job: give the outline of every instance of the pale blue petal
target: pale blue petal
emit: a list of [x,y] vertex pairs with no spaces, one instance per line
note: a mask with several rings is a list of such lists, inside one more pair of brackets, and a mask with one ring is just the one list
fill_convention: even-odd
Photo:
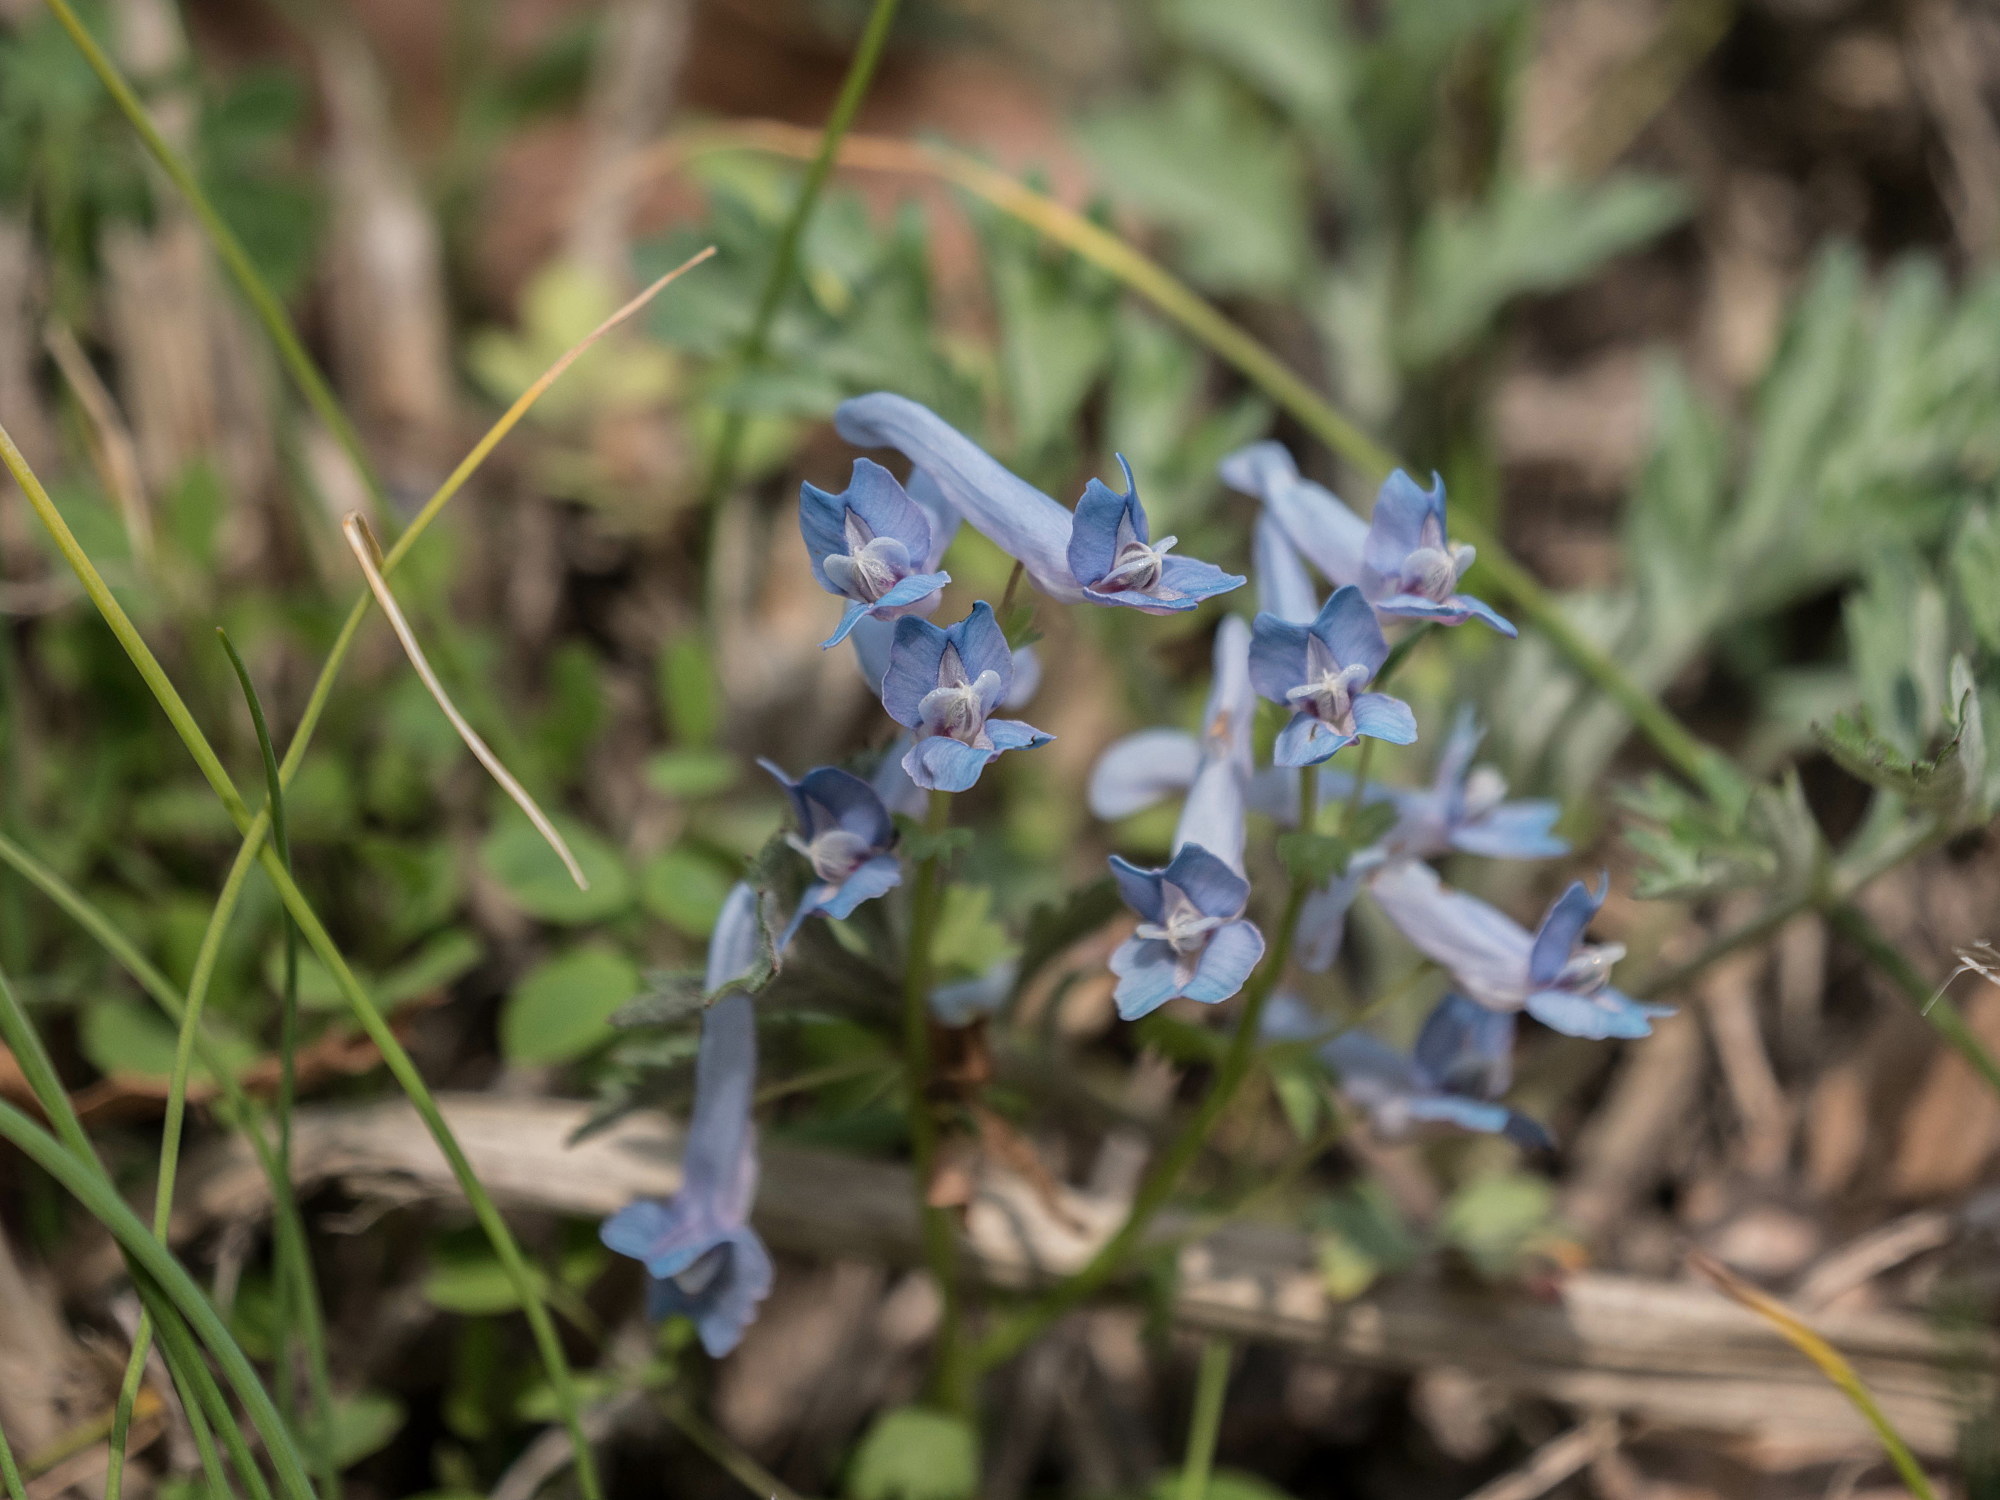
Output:
[[1560,989],[1538,989],[1526,997],[1526,1012],[1537,1020],[1564,1035],[1589,1039],[1638,1039],[1651,1034],[1650,1016],[1657,1008],[1636,1004],[1616,990],[1605,989],[1587,996]]
[[1247,778],[1242,764],[1233,757],[1212,759],[1202,767],[1189,791],[1174,837],[1174,847],[1201,846],[1240,873],[1246,834],[1246,806]]
[[940,492],[967,521],[1021,563],[1036,586],[1061,602],[1078,602],[1082,593],[1066,563],[1073,518],[1067,509],[1009,471],[929,409],[894,393],[878,392],[844,401],[835,412],[835,426],[844,438],[858,446],[889,446],[898,449],[918,468],[928,473]]
[[1405,471],[1397,469],[1384,481],[1372,512],[1363,551],[1363,565],[1369,572],[1392,579],[1399,575],[1406,556],[1421,545],[1424,520],[1434,517],[1443,531],[1445,505],[1443,481],[1434,474],[1432,490],[1425,491]]
[[755,1139],[750,1114],[756,1067],[755,1017],[751,999],[740,990],[730,990],[705,1011],[697,1055],[694,1105],[683,1154],[683,1186],[676,1200],[712,1202],[718,1222],[741,1225],[747,1216],[756,1181]]
[[1502,859],[1527,859],[1553,857],[1569,853],[1570,845],[1551,831],[1561,814],[1561,804],[1552,800],[1524,800],[1500,804],[1477,820],[1454,828],[1449,837],[1453,847],[1467,853]]
[[942,736],[927,736],[917,740],[903,758],[903,766],[917,786],[926,790],[963,791],[976,784],[980,774],[996,752],[968,745],[958,740]]
[[899,861],[891,855],[881,855],[862,863],[826,900],[822,910],[833,919],[846,919],[861,902],[881,896],[901,883],[901,869]]
[[1412,1063],[1405,1054],[1370,1034],[1349,1030],[1332,1038],[1319,1048],[1319,1056],[1335,1074],[1343,1089],[1359,1092],[1370,1081],[1378,1086],[1378,1097],[1384,1090],[1406,1095],[1419,1087]]
[[1162,871],[1137,866],[1119,856],[1109,856],[1108,864],[1121,896],[1128,906],[1147,922],[1159,922],[1163,912],[1163,894],[1161,888]]
[[1135,1021],[1157,1009],[1176,996],[1178,985],[1172,949],[1164,941],[1129,938],[1113,954],[1109,965],[1119,981],[1114,991],[1114,1000],[1119,1016],[1126,1021]]
[[1250,892],[1249,882],[1216,854],[1196,844],[1187,844],[1178,849],[1160,877],[1183,891],[1196,908],[1207,917],[1234,917],[1244,909]]
[[1032,700],[1042,680],[1042,668],[1039,656],[1032,645],[1023,645],[1013,650],[1013,676],[1000,701],[1000,707],[1010,710],[1020,709]]
[[[605,1220],[598,1233],[602,1243],[616,1253],[644,1263],[654,1275],[674,1275],[714,1245],[715,1225],[707,1216],[697,1216],[678,1209],[674,1200],[638,1199]],[[664,1269],[653,1271],[655,1265]]]
[[1346,585],[1332,593],[1310,628],[1327,646],[1335,661],[1343,666],[1359,664],[1367,668],[1370,678],[1379,670],[1388,653],[1388,648],[1372,608],[1358,587]]
[[1476,618],[1501,634],[1510,638],[1518,637],[1518,628],[1474,596],[1455,594],[1441,603],[1419,595],[1400,593],[1376,598],[1372,606],[1378,614],[1399,618],[1427,620],[1440,625],[1455,626]]
[[1475,1133],[1500,1134],[1505,1131],[1512,1113],[1506,1106],[1445,1094],[1418,1094],[1405,1099],[1401,1106],[1407,1118],[1415,1122],[1447,1124]]
[[1000,683],[999,696],[1004,696],[1012,678],[1014,659],[991,605],[978,600],[964,619],[949,628],[947,633],[957,650],[968,680],[976,681],[985,673],[992,672]]
[[1133,815],[1189,788],[1202,762],[1202,746],[1195,736],[1177,730],[1157,729],[1142,731],[1115,742],[1102,753],[1092,771],[1087,788],[1087,802],[1093,817],[1110,822]]
[[1333,1029],[1333,1023],[1311,1007],[1295,991],[1279,990],[1271,996],[1260,1022],[1259,1035],[1263,1040],[1273,1042],[1298,1042],[1318,1038]]
[[1573,882],[1549,909],[1535,935],[1528,966],[1529,979],[1538,986],[1555,983],[1608,893],[1608,877],[1594,895],[1582,881]]
[[870,606],[863,601],[849,600],[844,607],[842,615],[834,633],[821,643],[821,649],[831,649],[846,640],[859,621],[870,613]]
[[1218,626],[1212,648],[1212,676],[1210,692],[1204,708],[1202,733],[1212,746],[1218,738],[1227,737],[1231,753],[1240,758],[1246,771],[1250,769],[1250,735],[1257,697],[1249,676],[1249,656],[1252,639],[1250,624],[1237,615],[1227,615]]
[[1433,776],[1433,788],[1444,805],[1456,810],[1463,795],[1464,783],[1484,735],[1471,704],[1461,704],[1455,714],[1451,730],[1440,752]]
[[1357,736],[1343,735],[1308,714],[1296,714],[1279,733],[1273,746],[1273,761],[1278,766],[1295,768],[1320,764],[1356,740]]
[[709,941],[706,964],[705,993],[711,997],[754,967],[759,959],[763,932],[758,893],[746,882],[737,882],[727,894]]
[[1050,742],[1054,736],[1022,721],[996,718],[986,721],[986,732],[996,751],[1004,751],[1035,748]]
[[892,611],[909,610],[929,600],[951,582],[949,573],[931,572],[906,576],[891,587],[871,608],[880,616]]
[[1264,956],[1265,944],[1259,929],[1250,921],[1240,920],[1225,924],[1211,934],[1196,965],[1195,972],[1183,992],[1188,999],[1207,1004],[1221,1003],[1238,992]]
[[1380,693],[1362,693],[1356,696],[1351,707],[1357,735],[1364,735],[1392,744],[1405,745],[1415,742],[1419,734],[1412,710],[1402,700]]
[[1309,894],[1301,908],[1296,951],[1300,964],[1309,972],[1320,973],[1329,968],[1339,952],[1343,942],[1347,914],[1362,883],[1363,871],[1351,868],[1348,872]]
[[902,762],[915,738],[906,733],[897,738],[883,754],[870,781],[871,786],[891,814],[899,813],[911,817],[920,817],[925,810],[927,799],[923,789],[916,787]]
[[962,524],[962,517],[949,502],[933,477],[924,469],[913,469],[906,490],[909,498],[923,509],[931,527],[932,544],[930,554],[917,560],[925,571],[937,570]]
[[1335,585],[1359,582],[1368,524],[1324,487],[1301,476],[1290,454],[1279,443],[1263,441],[1229,456],[1220,465],[1221,476],[1231,487],[1259,498],[1277,519],[1296,548]]
[[871,692],[880,697],[892,657],[896,622],[877,618],[864,612],[851,628],[849,639],[854,648],[858,667]]
[[1317,614],[1321,603],[1300,556],[1274,515],[1267,509],[1260,513],[1253,536],[1253,570],[1257,579],[1260,610],[1296,624],[1309,624]]
[[1018,963],[1009,958],[994,964],[978,977],[935,988],[928,997],[929,1007],[934,1017],[943,1025],[957,1027],[968,1025],[980,1017],[996,1013],[1017,981]]
[[1368,887],[1380,909],[1417,949],[1446,969],[1472,998],[1499,1009],[1518,1009],[1529,989],[1527,966],[1533,939],[1529,933],[1505,914],[1477,898],[1443,887],[1433,869],[1417,861],[1396,861],[1373,875]]

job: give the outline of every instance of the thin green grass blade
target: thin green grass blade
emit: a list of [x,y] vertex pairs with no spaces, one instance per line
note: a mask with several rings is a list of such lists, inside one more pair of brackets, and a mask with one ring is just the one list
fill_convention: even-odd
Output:
[[269,827],[269,809],[252,814],[185,703],[4,428],[0,426],[0,460],[14,476],[38,516],[159,703],[243,837],[239,861],[254,851],[316,955],[335,979],[351,1008],[438,1142],[505,1271],[526,1316],[575,1452],[576,1473],[584,1500],[601,1500],[601,1491],[572,1376],[541,1287],[449,1127],[415,1065],[341,955],[311,905],[265,840]]
[[5,1500],[27,1500],[25,1487],[11,1446],[5,1434],[4,1429],[0,1429],[0,1487],[4,1487]]
[[242,1439],[240,1425],[227,1406],[200,1351],[155,1286],[146,1285],[142,1290],[152,1323],[159,1328],[162,1353],[173,1375],[210,1487],[225,1496],[234,1494],[215,1442],[216,1431],[221,1431],[233,1463],[260,1500],[270,1500],[269,1489]]
[[214,1359],[270,1457],[286,1500],[315,1500],[294,1439],[252,1365],[196,1282],[135,1214],[93,1160],[80,1161],[52,1135],[12,1104],[0,1099],[0,1135],[55,1180],[111,1233],[136,1271],[150,1276],[170,1306]]
[[280,359],[314,412],[344,450],[363,481],[378,511],[388,513],[386,492],[350,419],[299,337],[280,299],[273,293],[233,231],[212,204],[189,164],[159,130],[139,96],[65,0],[47,0],[48,6],[152,156],[188,204],[210,242],[277,349]]

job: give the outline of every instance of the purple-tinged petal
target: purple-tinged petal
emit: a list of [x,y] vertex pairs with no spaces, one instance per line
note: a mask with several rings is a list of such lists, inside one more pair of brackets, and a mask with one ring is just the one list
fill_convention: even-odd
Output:
[[1456,712],[1450,732],[1440,752],[1433,776],[1432,788],[1441,802],[1453,806],[1463,797],[1465,781],[1484,736],[1471,705],[1463,703]]
[[1560,803],[1550,800],[1524,800],[1500,804],[1481,816],[1454,829],[1450,836],[1451,847],[1467,853],[1502,859],[1529,859],[1559,856],[1569,852],[1570,843],[1551,832],[1562,811]]
[[990,604],[980,601],[975,603],[967,616],[946,631],[959,656],[968,681],[975,681],[989,671],[999,679],[1001,697],[1005,697],[1014,669],[1014,657]]
[[1378,1097],[1388,1092],[1406,1095],[1421,1087],[1411,1060],[1402,1052],[1368,1033],[1348,1030],[1331,1038],[1319,1050],[1320,1057],[1336,1075],[1343,1091],[1353,1093],[1360,1103],[1369,1084],[1373,1084]]
[[1371,679],[1387,658],[1388,648],[1373,610],[1359,588],[1347,584],[1332,594],[1310,628],[1326,645],[1337,663],[1343,666],[1359,664],[1366,668]]
[[905,727],[916,728],[921,725],[921,705],[924,697],[938,687],[940,666],[951,641],[947,631],[922,619],[906,616],[897,620],[887,669],[880,683],[885,712]]
[[1637,1003],[1617,990],[1605,988],[1587,996],[1561,989],[1539,989],[1528,995],[1525,1008],[1530,1016],[1562,1034],[1587,1039],[1636,1039],[1651,1035],[1653,1017],[1672,1013],[1672,1008]]
[[1442,601],[1434,601],[1419,595],[1396,593],[1376,599],[1372,607],[1380,615],[1402,618],[1427,620],[1440,625],[1455,626],[1476,618],[1504,636],[1514,638],[1518,636],[1518,628],[1475,596],[1454,594]]
[[1372,512],[1363,549],[1362,563],[1367,572],[1394,581],[1407,555],[1424,544],[1424,522],[1434,520],[1440,539],[1444,535],[1445,503],[1443,481],[1434,474],[1432,489],[1424,490],[1405,471],[1397,469],[1384,481]]
[[986,720],[986,732],[996,752],[1036,748],[1051,741],[1054,736],[1022,721],[998,718]]
[[922,789],[955,792],[967,790],[976,783],[983,769],[997,752],[969,745],[958,740],[942,736],[927,736],[917,740],[903,758],[902,764],[913,782]]
[[1549,909],[1535,935],[1528,966],[1529,979],[1538,986],[1554,985],[1608,893],[1608,875],[1594,895],[1582,881],[1573,882]]
[[1340,750],[1356,742],[1357,736],[1341,734],[1323,722],[1306,714],[1296,714],[1279,733],[1273,746],[1273,760],[1277,766],[1294,768],[1317,765],[1329,759]]
[[1355,696],[1352,705],[1352,715],[1356,733],[1397,745],[1413,744],[1419,735],[1412,710],[1401,700],[1385,694],[1365,692]]
[[878,392],[844,401],[835,413],[835,426],[845,439],[859,446],[894,446],[934,481],[938,490],[965,519],[1023,565],[1037,588],[1062,602],[1079,602],[1082,592],[1068,566],[1067,552],[1073,526],[1070,511],[1008,470],[929,409],[894,393]]
[[1307,679],[1310,626],[1291,622],[1269,613],[1260,613],[1253,622],[1249,659],[1249,675],[1256,692],[1271,701],[1286,705],[1288,693]]
[[1475,1000],[1498,1009],[1519,1009],[1531,987],[1527,974],[1532,935],[1499,910],[1469,895],[1443,887],[1434,870],[1416,861],[1396,861],[1373,875],[1368,886],[1378,905],[1409,942],[1452,974],[1459,988]]
[[1087,788],[1087,803],[1092,814],[1100,820],[1113,821],[1133,815],[1189,788],[1203,762],[1202,742],[1194,736],[1178,730],[1156,729],[1138,732],[1114,743],[1102,753],[1092,771]]
[[1245,908],[1250,892],[1248,881],[1221,858],[1198,844],[1181,845],[1161,875],[1162,880],[1180,889],[1201,913],[1212,917],[1235,917]]
[[827,916],[834,919],[846,919],[862,902],[881,896],[901,883],[901,865],[893,855],[879,855],[862,864],[828,897],[822,908]]
[[[773,1273],[768,1253],[756,1233],[744,1227],[708,1251],[708,1259],[673,1278],[649,1279],[647,1314],[656,1321],[678,1315],[692,1319],[705,1350],[715,1359],[732,1352],[756,1314],[757,1305],[769,1294]],[[694,1290],[682,1283],[695,1283]]]
[[1279,990],[1271,996],[1260,1022],[1259,1037],[1266,1042],[1298,1042],[1318,1039],[1334,1029],[1334,1023],[1324,1017],[1292,990]]
[[1310,624],[1317,614],[1321,603],[1303,560],[1275,516],[1268,509],[1260,513],[1253,536],[1253,571],[1257,579],[1260,610],[1292,623]]
[[1158,923],[1163,917],[1162,872],[1135,865],[1119,856],[1112,855],[1107,862],[1124,902],[1147,922]]
[[1115,950],[1109,965],[1119,980],[1114,992],[1114,1001],[1121,1020],[1135,1021],[1156,1010],[1175,997],[1178,991],[1177,967],[1172,949],[1164,940],[1128,938]]
[[1514,1013],[1491,1010],[1455,992],[1447,993],[1427,1018],[1414,1046],[1413,1057],[1418,1072],[1428,1088],[1490,1100],[1497,1098],[1509,1088],[1516,1023]]
[[1228,486],[1259,498],[1283,528],[1298,550],[1335,585],[1359,582],[1368,524],[1324,487],[1301,476],[1290,454],[1278,443],[1266,441],[1240,450],[1221,461],[1220,474]]
[[1183,992],[1186,998],[1205,1004],[1219,1003],[1238,993],[1264,955],[1265,943],[1258,928],[1246,919],[1227,923],[1214,931],[1203,949],[1192,976]]

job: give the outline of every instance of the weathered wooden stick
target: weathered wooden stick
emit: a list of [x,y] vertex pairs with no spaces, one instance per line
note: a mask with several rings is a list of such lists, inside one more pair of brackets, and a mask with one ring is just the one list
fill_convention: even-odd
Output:
[[[1232,1225],[1182,1251],[1176,1317],[1189,1328],[1290,1345],[1336,1361],[1400,1371],[1455,1365],[1505,1388],[1669,1428],[1735,1435],[1786,1448],[1799,1444],[1866,1449],[1870,1438],[1842,1396],[1759,1319],[1702,1286],[1591,1272],[1571,1275],[1548,1297],[1412,1274],[1342,1304],[1324,1296],[1307,1236],[1275,1225]],[[678,1186],[679,1129],[662,1115],[641,1112],[571,1146],[591,1107],[581,1102],[465,1095],[440,1100],[451,1125],[499,1205],[583,1217],[605,1216],[636,1196],[668,1194]],[[920,1241],[906,1171],[892,1164],[781,1144],[766,1144],[756,1220],[773,1246],[793,1253],[917,1263]],[[1903,1315],[1819,1315],[1817,1325],[1850,1358],[1909,1443],[1927,1456],[1950,1455],[1968,1401],[1991,1401],[2000,1348],[1988,1335],[1948,1343],[1923,1322]],[[408,1202],[457,1199],[452,1175],[420,1121],[405,1103],[302,1110],[296,1120],[294,1176],[302,1192],[330,1181],[359,1196]],[[1069,1190],[1052,1206],[1023,1181],[990,1173],[966,1219],[968,1261],[994,1286],[1025,1287],[1081,1263],[1122,1216],[1122,1205]],[[269,1212],[265,1180],[241,1141],[220,1139],[191,1164],[175,1225],[177,1238]],[[1156,1232],[1169,1240],[1186,1227],[1167,1220]]]

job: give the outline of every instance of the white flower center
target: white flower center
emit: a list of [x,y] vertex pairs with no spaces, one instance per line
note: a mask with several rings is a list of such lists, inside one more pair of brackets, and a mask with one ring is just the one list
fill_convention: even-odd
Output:
[[1287,699],[1295,711],[1306,713],[1345,734],[1354,734],[1352,714],[1353,697],[1369,681],[1370,673],[1362,664],[1340,666],[1317,636],[1308,637],[1308,680],[1286,692]]
[[1465,779],[1461,796],[1461,816],[1466,821],[1474,821],[1493,811],[1505,798],[1507,787],[1504,777],[1493,767],[1481,766],[1473,769]]
[[858,834],[837,827],[825,830],[809,842],[794,834],[787,834],[787,842],[810,862],[817,877],[823,882],[840,884],[856,871],[873,853],[867,841]]
[[1110,569],[1093,587],[1102,592],[1138,591],[1149,592],[1157,588],[1163,576],[1165,557],[1177,542],[1177,537],[1170,535],[1153,545],[1129,536],[1122,540]]
[[670,1278],[682,1293],[691,1298],[699,1297],[712,1286],[721,1273],[728,1257],[728,1246],[716,1245],[695,1259],[689,1266]]
[[990,668],[974,680],[968,680],[956,648],[947,645],[940,664],[938,686],[919,700],[919,722],[927,734],[953,738],[984,749],[991,745],[985,733],[986,705],[999,699],[1001,679]]
[[1611,970],[1625,956],[1626,948],[1622,943],[1583,944],[1569,958],[1557,978],[1555,987],[1578,995],[1589,996],[1605,988],[1609,983]]
[[1475,549],[1465,544],[1448,544],[1435,518],[1427,518],[1423,525],[1419,544],[1403,561],[1397,582],[1397,592],[1415,595],[1441,604],[1452,595],[1459,578],[1474,561]]
[[1170,883],[1163,883],[1163,905],[1161,922],[1141,922],[1134,931],[1142,939],[1163,941],[1169,944],[1184,969],[1203,951],[1211,934],[1231,919],[1224,917],[1204,915],[1184,892]]
[[843,522],[848,550],[846,554],[829,554],[823,565],[828,578],[848,597],[871,603],[879,599],[913,570],[907,545],[895,537],[874,535],[857,514],[849,510]]

